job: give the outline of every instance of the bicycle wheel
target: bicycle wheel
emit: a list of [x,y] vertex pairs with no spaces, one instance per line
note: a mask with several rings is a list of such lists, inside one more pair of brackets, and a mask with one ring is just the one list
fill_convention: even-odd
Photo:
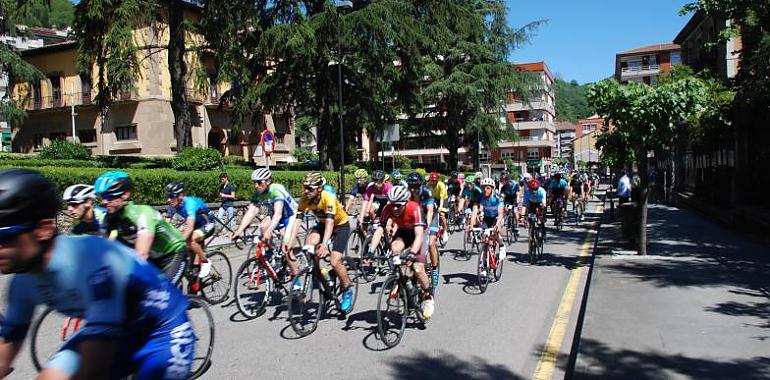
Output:
[[31,326],[30,337],[30,348],[32,363],[36,370],[40,371],[42,368],[69,338],[78,330],[86,325],[84,321],[74,318],[67,317],[57,312],[50,308],[46,308],[34,321]]
[[530,264],[534,264],[537,260],[537,252],[538,248],[537,239],[536,235],[535,228],[530,227],[529,232],[528,252],[528,256]]
[[495,250],[496,266],[494,270],[494,273],[495,281],[499,281],[501,279],[504,261],[500,259],[500,251],[501,247],[499,245]]
[[201,286],[200,288],[202,296],[212,305],[220,303],[227,299],[230,288],[232,284],[232,268],[229,260],[226,255],[219,251],[215,251],[207,254],[208,259],[212,265],[210,274],[201,280]]
[[354,231],[349,235],[346,247],[346,251],[344,254],[349,269],[351,269],[351,274],[355,274],[356,280],[358,283],[358,269],[360,265],[362,256],[365,252],[366,249],[364,243],[365,238],[362,233],[358,231]]
[[357,269],[358,274],[357,278],[363,279],[365,283],[372,282],[377,277],[379,265],[379,259],[375,257],[378,251],[377,249],[373,255],[368,254],[368,248],[371,243],[371,237],[367,237],[362,244],[362,259]]
[[469,232],[465,231],[463,235],[463,248],[462,255],[459,256],[467,261],[471,257],[474,246],[473,239],[473,232]]
[[317,327],[321,315],[325,307],[325,300],[319,284],[313,276],[314,267],[309,267],[297,275],[295,279],[299,278],[302,288],[299,290],[289,290],[287,300],[288,318],[291,326],[295,333],[301,337],[306,336],[314,332]]
[[238,310],[248,319],[252,319],[261,315],[264,311],[273,290],[272,280],[257,258],[251,257],[242,263],[236,275],[234,283],[234,294]]
[[187,313],[195,335],[195,355],[193,359],[189,378],[194,379],[199,377],[208,369],[214,347],[215,337],[215,327],[212,314],[207,303],[197,296],[189,296],[188,303]]
[[480,292],[483,294],[486,290],[488,286],[491,274],[488,272],[490,271],[488,258],[489,250],[487,245],[484,245],[481,251],[478,255],[477,274],[477,283],[479,287]]
[[384,282],[379,294],[377,304],[377,325],[379,337],[387,347],[391,348],[399,344],[403,336],[409,311],[407,303],[407,297],[406,290],[399,285],[398,276],[394,275],[388,277]]
[[514,241],[516,241],[515,230],[516,226],[515,224],[514,217],[509,213],[507,216],[505,221],[506,227],[505,241],[509,245],[513,244]]

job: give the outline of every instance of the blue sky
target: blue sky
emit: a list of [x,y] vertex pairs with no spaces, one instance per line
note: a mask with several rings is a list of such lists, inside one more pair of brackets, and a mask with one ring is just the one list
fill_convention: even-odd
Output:
[[508,18],[510,26],[518,28],[534,20],[547,19],[548,23],[540,27],[530,43],[513,52],[510,58],[515,62],[545,61],[553,73],[568,81],[573,79],[582,84],[600,80],[613,75],[615,53],[634,48],[658,43],[671,42],[689,19],[690,15],[681,17],[677,14],[683,5],[694,0],[646,0],[642,1],[608,0],[506,0],[508,7]]

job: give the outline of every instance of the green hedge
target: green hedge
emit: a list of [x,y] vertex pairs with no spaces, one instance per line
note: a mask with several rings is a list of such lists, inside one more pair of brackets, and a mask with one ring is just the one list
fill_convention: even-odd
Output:
[[[208,202],[218,202],[219,175],[221,171],[208,171],[190,172],[176,171],[172,169],[125,169],[132,179],[135,186],[134,198],[137,202],[152,205],[162,205],[166,203],[166,199],[164,191],[165,185],[173,181],[183,182],[186,186],[187,193],[201,198]],[[65,167],[58,166],[42,166],[30,168],[38,171],[55,183],[60,192],[72,184],[85,183],[93,183],[98,176],[104,173],[109,169],[90,167]],[[234,169],[227,171],[228,176],[235,189],[238,200],[249,200],[253,191],[253,185],[250,179],[252,169]],[[290,172],[276,171],[273,175],[274,181],[284,185],[291,194],[298,198],[302,193],[302,182],[305,172]],[[337,179],[339,175],[335,172],[323,172],[330,184],[338,188]],[[29,167],[22,165],[16,165],[17,161],[0,163],[0,169],[14,167]],[[346,189],[350,189],[355,180],[350,174],[346,179]]]

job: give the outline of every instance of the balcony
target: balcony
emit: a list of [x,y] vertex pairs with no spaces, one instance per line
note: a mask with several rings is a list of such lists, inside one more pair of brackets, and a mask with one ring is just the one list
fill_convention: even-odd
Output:
[[518,119],[512,123],[516,130],[529,130],[544,129],[555,133],[556,130],[553,122],[539,121],[527,121],[523,119]]
[[[29,111],[46,110],[72,106],[73,105],[89,105],[93,104],[91,92],[80,92],[76,93],[63,94],[56,96],[43,96],[32,99],[18,96],[15,97],[18,104],[20,104],[24,109]],[[134,97],[128,96],[121,96],[120,99],[131,99]]]
[[658,64],[654,64],[650,65],[646,65],[629,67],[621,67],[621,79],[633,78],[640,77],[657,75],[660,71],[660,68]]
[[552,140],[545,140],[538,136],[531,136],[529,137],[523,137],[518,141],[505,141],[500,143],[499,146],[501,148],[526,147],[549,147],[553,148],[556,147],[556,142]]
[[189,103],[199,104],[203,104],[206,100],[206,98],[205,94],[195,90],[194,88],[186,87],[185,90],[185,94],[186,98]]
[[506,111],[509,112],[527,111],[536,110],[545,110],[555,116],[555,110],[554,105],[542,100],[534,100],[529,102],[529,103],[517,100],[516,102],[506,104]]

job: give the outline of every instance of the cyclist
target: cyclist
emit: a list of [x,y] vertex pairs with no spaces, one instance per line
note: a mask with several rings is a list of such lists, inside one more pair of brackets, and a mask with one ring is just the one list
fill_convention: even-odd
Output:
[[379,216],[387,203],[387,195],[392,186],[386,179],[386,175],[382,170],[377,170],[372,175],[372,181],[368,186],[364,198],[366,202],[363,203],[358,218],[358,224],[362,223],[365,216],[369,216],[372,220]]
[[448,201],[450,203],[455,203],[456,207],[456,200],[462,190],[461,184],[460,184],[458,179],[459,173],[456,171],[452,171],[449,177],[445,182],[449,196]]
[[69,231],[70,234],[78,235],[85,234],[90,234],[106,236],[105,217],[108,211],[102,207],[94,204],[96,196],[93,186],[85,184],[78,184],[67,187],[64,192],[62,199],[67,206],[68,213],[73,217],[73,221]]
[[410,191],[400,185],[389,190],[388,195],[389,202],[380,216],[380,224],[373,235],[371,243],[368,249],[370,254],[374,252],[384,234],[384,228],[390,219],[397,228],[393,235],[390,248],[393,255],[400,255],[404,250],[416,255],[413,267],[418,282],[424,293],[424,300],[421,306],[423,316],[426,320],[430,318],[434,312],[434,303],[431,292],[429,280],[425,270],[426,256],[421,251],[426,223],[423,217],[420,204],[414,201],[410,201]]
[[[568,186],[567,181],[563,179],[561,173],[557,172],[553,176],[550,182],[548,190],[550,194],[551,198],[551,209],[555,214],[556,208],[557,200],[561,199],[561,209],[562,217],[566,217],[566,197],[565,199],[566,191]],[[554,214],[554,224],[556,219]]]
[[[250,203],[238,229],[230,235],[230,238],[241,236],[253,219],[259,213],[260,205],[265,203],[270,209],[271,217],[263,219],[260,223],[260,229],[262,241],[272,244],[273,232],[277,229],[284,232],[290,231],[296,218],[298,204],[281,184],[273,183],[271,170],[264,168],[260,168],[253,171],[251,177],[255,190],[251,198]],[[296,265],[289,260],[290,267],[292,276],[296,274]],[[283,233],[283,243],[288,244],[288,233]]]
[[[432,172],[429,176],[428,187],[431,191],[436,201],[437,206],[439,221],[444,232],[442,235],[437,238],[441,238],[444,245],[448,239],[446,214],[447,210],[445,207],[448,197],[448,193],[446,185],[440,181],[440,175],[436,172]],[[438,250],[434,245],[431,249],[431,259],[435,258],[437,260],[431,262],[438,263]],[[435,240],[435,237],[430,237]]]
[[392,186],[400,186],[407,187],[407,182],[402,179],[402,175],[398,170],[394,170],[391,174],[390,182]]
[[532,179],[528,182],[528,186],[525,191],[524,202],[527,206],[527,213],[535,213],[539,220],[540,226],[545,234],[545,220],[546,218],[545,211],[547,199],[547,191],[541,187],[539,179]]
[[[503,222],[503,218],[504,204],[499,195],[495,190],[495,181],[491,178],[486,178],[481,181],[483,190],[483,194],[480,200],[480,207],[476,209],[472,212],[471,223],[466,227],[468,232],[475,226],[477,219],[477,215],[480,208],[482,212],[482,229],[494,228],[493,237],[498,242],[498,234]],[[504,253],[506,249],[504,244],[500,244],[500,249],[501,257],[504,257]],[[482,277],[487,273],[481,273]]]
[[484,179],[484,176],[482,172],[479,171],[474,174],[474,180],[472,181],[477,187],[481,188],[481,180]]
[[8,376],[11,365],[21,348],[37,305],[44,304],[67,316],[87,319],[87,323],[63,345],[44,367],[37,379],[103,379],[133,376],[139,379],[186,379],[189,374],[194,352],[195,335],[186,313],[187,303],[185,296],[154,267],[137,257],[137,253],[122,245],[97,236],[74,236],[58,235],[55,220],[60,204],[59,196],[53,184],[34,171],[19,169],[0,171],[0,272],[14,275],[10,284],[5,316],[0,327],[0,377]]
[[[429,228],[429,235],[428,244],[423,251],[430,250],[431,258],[433,261],[433,253],[435,249],[437,253],[436,240],[436,235],[438,231],[438,219],[436,216],[436,202],[429,188],[424,185],[423,177],[418,173],[412,173],[407,178],[408,188],[411,195],[410,200],[417,202],[421,205],[426,223]],[[431,280],[435,289],[438,285],[439,279],[438,262],[431,261]]]
[[573,210],[577,210],[577,207],[581,208],[581,222],[584,218],[584,209],[582,209],[583,205],[582,201],[583,197],[584,185],[582,181],[581,176],[576,173],[572,177],[569,185],[570,193],[570,200],[573,206]]
[[141,258],[146,259],[157,266],[171,279],[174,284],[178,283],[186,267],[187,250],[184,238],[172,225],[168,223],[158,211],[147,205],[138,205],[130,200],[133,193],[133,186],[130,178],[126,172],[114,171],[103,174],[97,178],[94,185],[95,191],[102,199],[102,204],[108,211],[106,218],[106,230],[119,241],[128,246],[134,248]]
[[354,176],[356,179],[356,183],[347,197],[345,208],[346,213],[350,213],[353,203],[356,198],[364,198],[368,184],[368,172],[364,169],[358,169],[354,172]]
[[[520,188],[519,183],[513,181],[509,174],[505,174],[501,176],[501,180],[498,192],[504,197],[504,203],[506,208],[510,207],[513,209],[515,220],[519,221],[519,214],[517,206],[518,204],[518,199],[517,199]],[[513,227],[516,235],[518,233],[518,222]]]
[[200,278],[207,277],[211,270],[211,263],[207,258],[203,246],[205,239],[213,235],[216,230],[215,218],[212,211],[208,207],[200,198],[193,196],[187,196],[185,193],[184,184],[179,182],[170,182],[165,189],[169,206],[169,217],[178,214],[186,221],[182,234],[186,242],[187,249],[192,253],[198,256],[201,266],[199,273]]
[[[475,185],[475,177],[471,175],[466,183],[465,189],[463,190],[462,197],[459,210],[461,210],[470,216],[470,213],[478,207],[483,193],[480,187]],[[471,224],[469,222],[465,224]]]
[[593,185],[590,181],[590,177],[587,174],[583,173],[581,175],[581,179],[583,182],[583,193],[582,202],[584,203],[584,207],[593,191]]
[[[350,234],[349,218],[338,199],[334,195],[323,188],[324,179],[319,172],[311,172],[306,174],[303,180],[303,195],[299,201],[298,212],[310,212],[314,213],[318,222],[308,233],[304,244],[316,246],[315,255],[316,262],[330,254],[330,262],[340,281],[341,286],[344,290],[341,303],[342,313],[349,313],[353,306],[352,302],[355,298],[355,287],[351,285],[351,281],[343,261],[343,254],[346,250],[347,241]],[[296,259],[291,256],[291,245],[297,234],[300,223],[295,223],[287,234],[290,239],[284,241],[282,248],[291,260],[287,260],[293,268],[291,273],[296,273]],[[300,282],[293,285],[296,289],[302,286]],[[331,246],[331,252],[327,251]]]

